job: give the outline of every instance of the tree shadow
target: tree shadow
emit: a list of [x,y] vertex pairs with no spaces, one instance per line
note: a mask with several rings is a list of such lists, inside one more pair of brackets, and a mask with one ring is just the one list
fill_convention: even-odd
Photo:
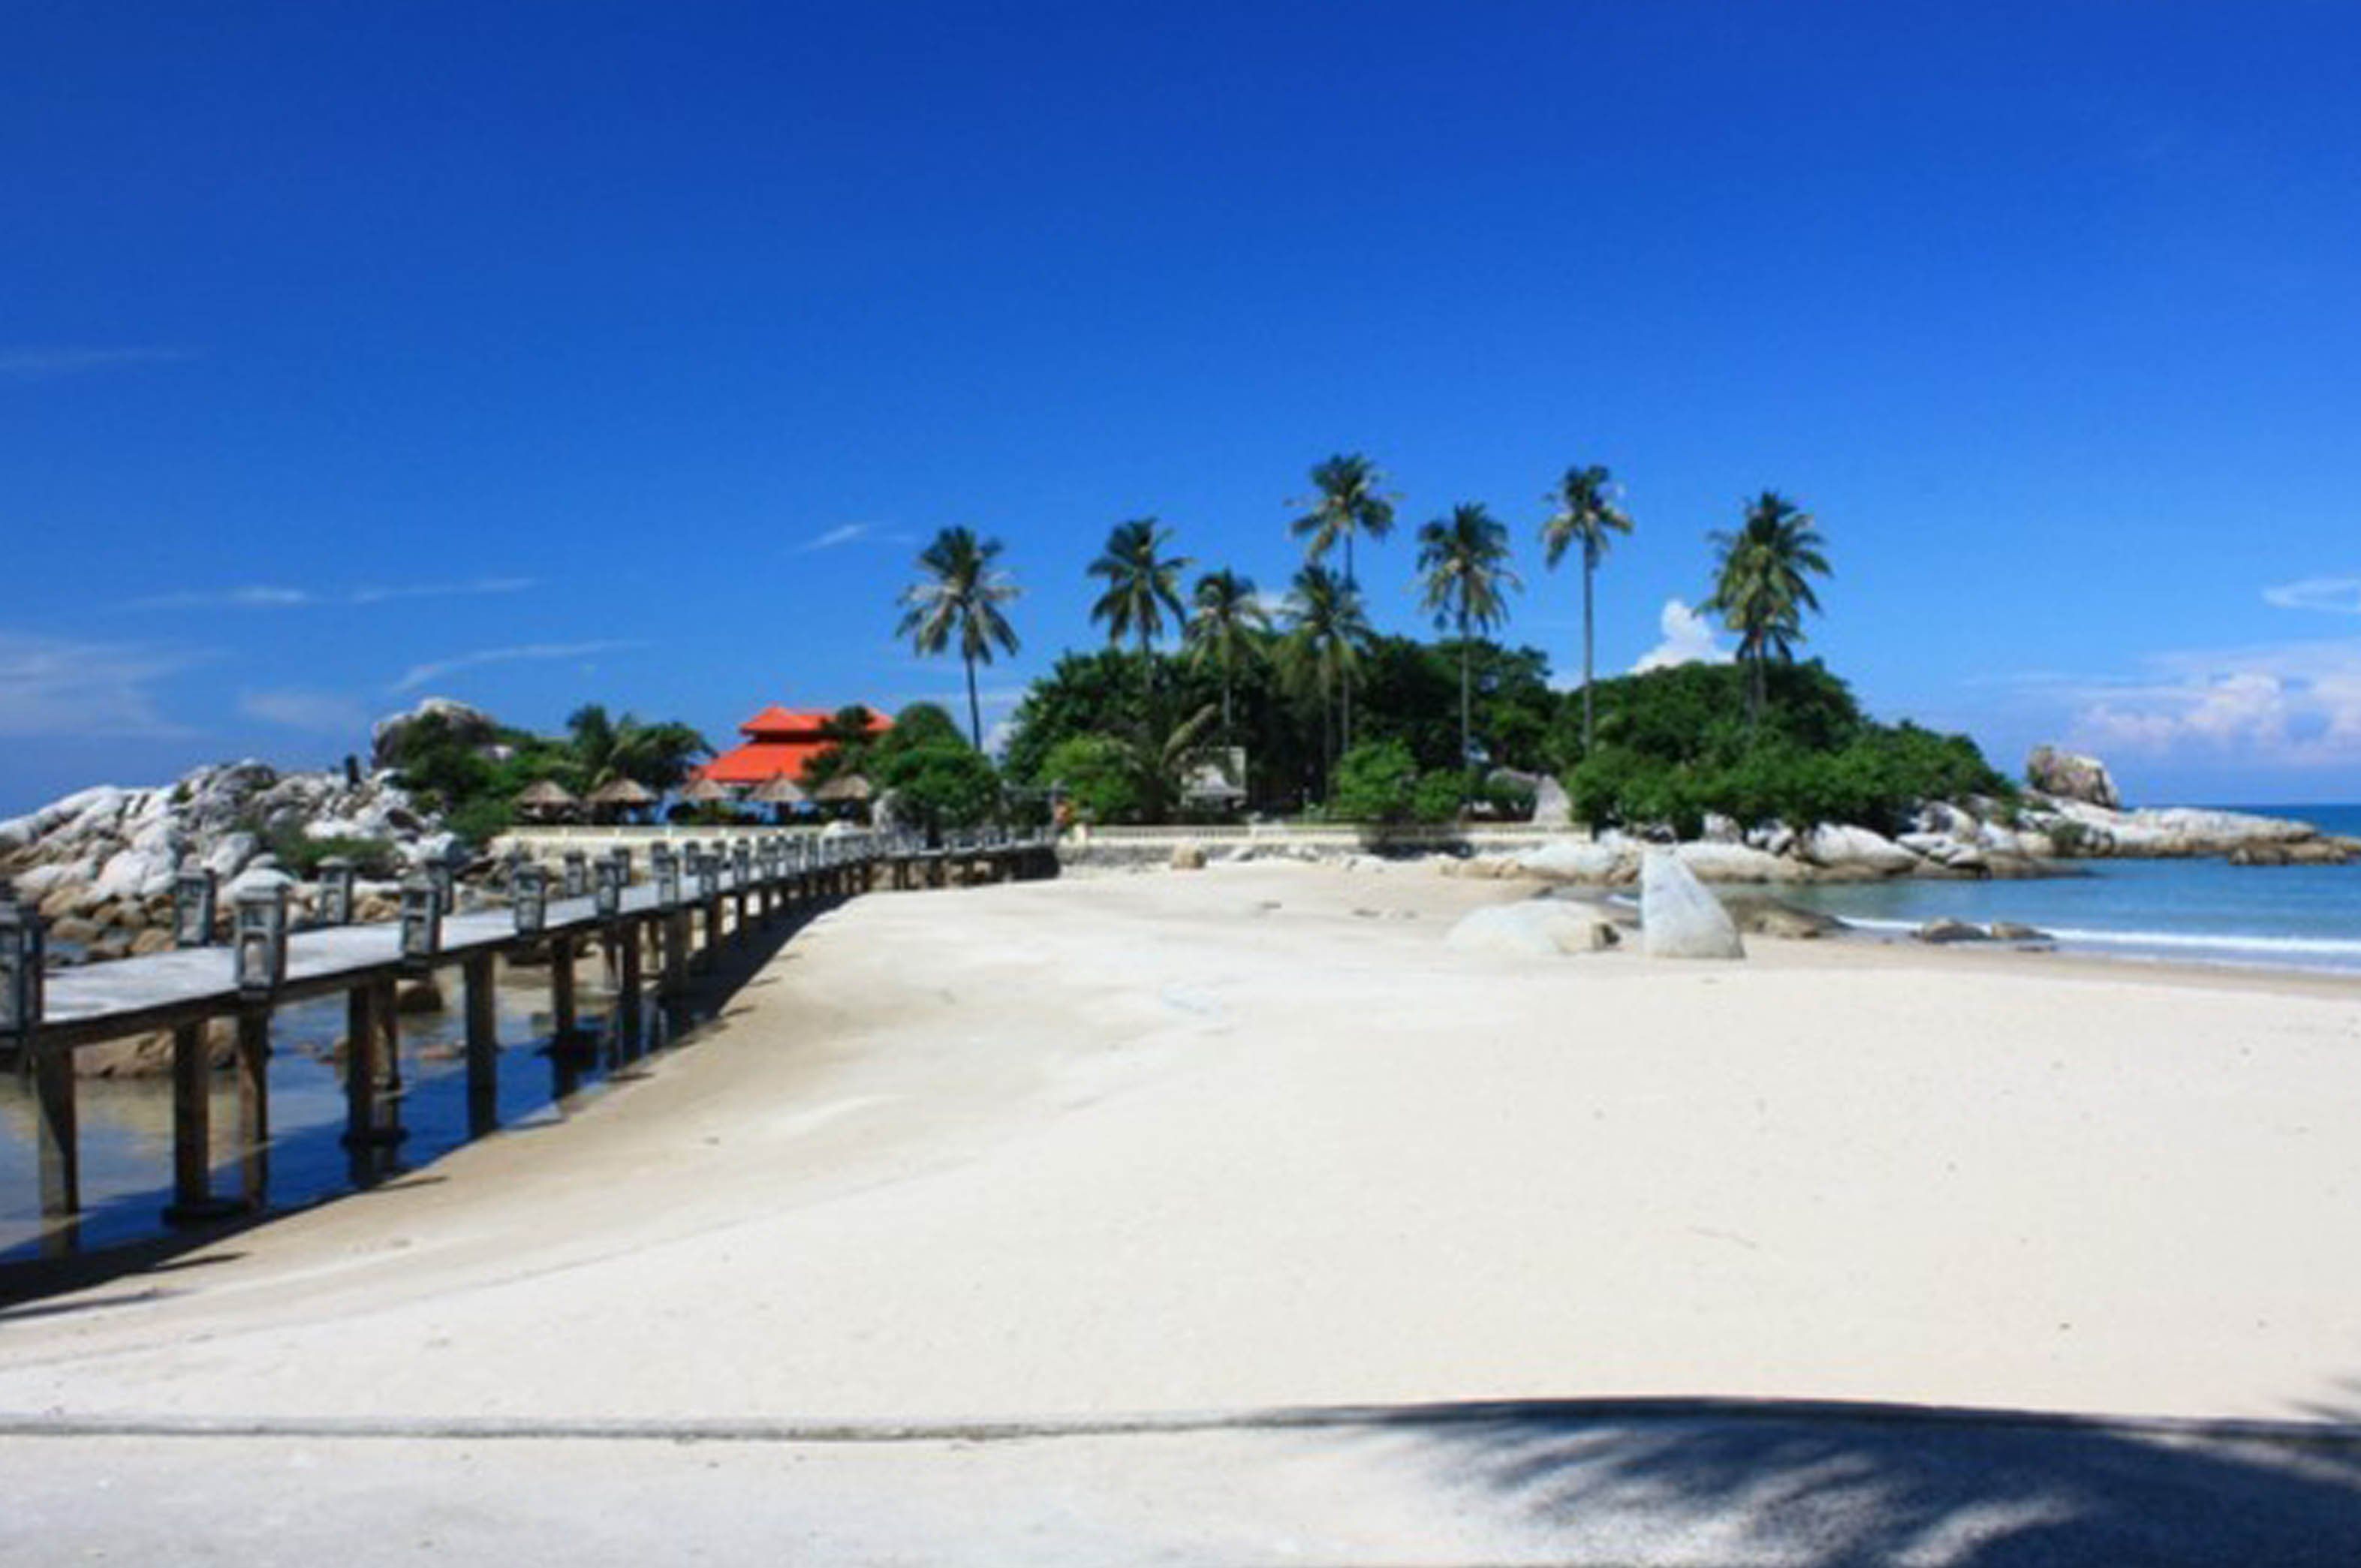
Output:
[[2361,1425],[2345,1411],[2334,1424],[2121,1422],[2078,1417],[1890,1405],[1664,1399],[1425,1407],[1386,1414],[1374,1424],[1380,1441],[1408,1443],[1405,1457],[1567,1555],[1551,1561],[1800,1563],[1839,1568],[1902,1563],[2021,1568],[2040,1564],[2361,1563]]

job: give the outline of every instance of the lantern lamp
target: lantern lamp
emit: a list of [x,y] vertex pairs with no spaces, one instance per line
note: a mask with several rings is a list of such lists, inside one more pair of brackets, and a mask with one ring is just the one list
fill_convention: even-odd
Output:
[[401,954],[406,967],[415,970],[427,967],[441,949],[443,907],[440,895],[431,877],[422,872],[406,879],[401,889]]
[[548,884],[546,875],[538,865],[529,865],[520,870],[511,886],[511,906],[516,932],[524,936],[539,935],[546,925]]
[[242,999],[250,1002],[267,1000],[284,983],[287,970],[289,900],[287,883],[275,883],[266,887],[248,887],[238,892],[234,902],[234,963],[236,981]]
[[214,872],[205,868],[180,873],[174,883],[174,944],[181,948],[196,948],[211,945],[216,916],[218,883]]

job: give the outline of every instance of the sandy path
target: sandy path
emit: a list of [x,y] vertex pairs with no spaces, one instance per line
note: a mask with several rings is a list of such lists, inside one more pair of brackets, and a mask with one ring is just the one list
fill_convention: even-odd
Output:
[[2191,1415],[2351,1416],[2361,1366],[2361,1266],[2345,1243],[2361,1197],[2361,1006],[2351,989],[2168,982],[2062,967],[1763,942],[1745,966],[1654,965],[1625,954],[1543,963],[1455,954],[1441,940],[1455,911],[1513,891],[1431,876],[1248,868],[861,900],[809,929],[747,991],[716,1036],[567,1124],[461,1150],[412,1186],[349,1201],[234,1238],[210,1259],[0,1318],[0,1411],[288,1416],[952,1417],[1633,1393],[1795,1396]]

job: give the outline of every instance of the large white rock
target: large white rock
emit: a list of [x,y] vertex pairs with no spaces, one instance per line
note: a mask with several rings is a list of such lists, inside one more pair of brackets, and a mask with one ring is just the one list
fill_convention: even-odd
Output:
[[1618,845],[1560,840],[1544,844],[1518,857],[1518,867],[1528,874],[1550,880],[1597,883],[1613,881],[1631,871],[1629,851]]
[[1536,784],[1532,822],[1537,827],[1564,829],[1572,824],[1572,805],[1570,797],[1561,783],[1554,776],[1543,773]]
[[1649,957],[1739,959],[1745,957],[1742,942],[1727,911],[1669,849],[1651,849],[1643,857],[1641,874],[1643,949]]
[[1596,914],[1586,914],[1570,905],[1547,899],[1532,900],[1475,909],[1455,923],[1445,937],[1446,945],[1457,950],[1525,957],[1548,957],[1590,951],[1611,943],[1597,935],[1594,928],[1605,923]]
[[2104,762],[2092,757],[2067,752],[2047,745],[2039,745],[2028,756],[2026,771],[2028,784],[2043,793],[2106,808],[2120,807],[2120,795]]
[[1918,856],[1868,828],[1850,825],[1823,823],[1814,828],[1802,840],[1802,852],[1808,861],[1829,869],[1861,868],[1884,876],[1904,873],[1917,866]]
[[1675,851],[1683,864],[1700,881],[1714,883],[1786,883],[1808,879],[1809,872],[1796,861],[1741,843],[1701,841],[1678,845]]
[[166,850],[133,849],[123,850],[106,860],[92,889],[92,896],[98,901],[127,897],[144,897],[170,891],[177,868],[177,857]]
[[255,834],[239,831],[224,835],[203,857],[202,866],[225,882],[236,877],[256,855],[260,846]]

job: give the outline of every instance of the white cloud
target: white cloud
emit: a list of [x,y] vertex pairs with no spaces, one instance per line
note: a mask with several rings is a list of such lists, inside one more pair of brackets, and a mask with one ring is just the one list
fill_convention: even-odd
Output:
[[0,377],[19,380],[32,380],[139,366],[180,362],[196,356],[192,350],[159,345],[104,348],[84,346],[19,346],[0,348]]
[[1675,597],[1667,600],[1660,614],[1661,642],[1642,654],[1630,672],[1635,674],[1694,663],[1728,663],[1732,656],[1715,642],[1713,626],[1703,612],[1691,609],[1683,599]]
[[203,662],[204,654],[131,644],[88,641],[0,631],[0,735],[13,738],[108,736],[167,737],[192,734],[190,727],[165,718],[150,685]]
[[2262,596],[2266,602],[2277,608],[2313,610],[2361,615],[2361,577],[2315,577],[2264,588]]
[[790,553],[799,554],[829,550],[858,542],[869,536],[873,531],[871,524],[864,522],[851,522],[832,527],[795,547]]
[[2176,652],[2151,656],[2145,676],[2129,681],[2065,684],[2053,688],[2073,706],[2071,738],[2077,744],[2150,754],[2232,756],[2258,764],[2316,766],[2361,764],[2361,640],[2325,640],[2228,650]]
[[244,693],[238,701],[239,711],[246,716],[297,730],[318,734],[345,735],[366,733],[369,726],[368,717],[357,701],[338,695],[298,690]]
[[528,590],[536,586],[534,578],[496,577],[433,584],[365,587],[352,589],[321,590],[266,585],[250,585],[214,590],[186,590],[126,601],[116,608],[126,610],[200,609],[269,609],[327,606],[358,607],[401,599],[508,594]]
[[395,694],[407,692],[456,673],[492,663],[571,658],[645,646],[640,641],[607,640],[568,643],[541,643],[473,651],[416,664],[403,674],[389,689]]

